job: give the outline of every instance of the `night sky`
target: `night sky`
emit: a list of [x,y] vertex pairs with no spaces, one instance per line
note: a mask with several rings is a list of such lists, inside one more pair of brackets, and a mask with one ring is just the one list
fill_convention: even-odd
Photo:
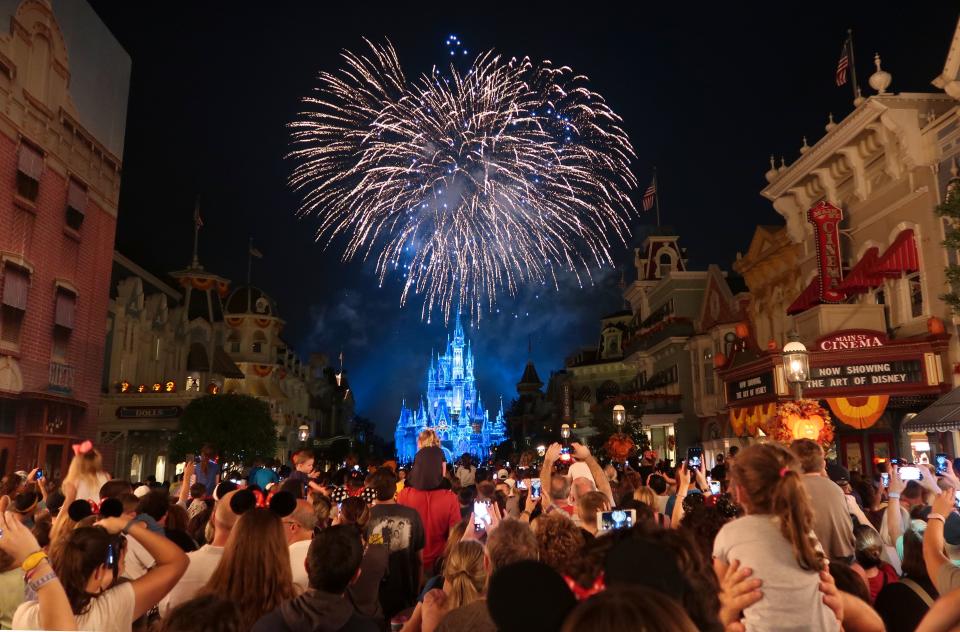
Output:
[[[207,269],[243,284],[250,236],[265,258],[254,263],[253,281],[275,299],[287,324],[284,335],[303,357],[316,350],[334,357],[342,349],[360,414],[371,418],[390,438],[401,398],[415,400],[423,390],[430,351],[446,341],[442,322],[422,323],[418,303],[399,308],[400,283],[396,280],[379,289],[370,264],[341,264],[342,242],[326,251],[313,241],[313,223],[293,216],[300,200],[285,184],[293,164],[283,158],[289,147],[287,124],[297,116],[300,98],[311,93],[318,71],[339,69],[339,51],[363,48],[362,37],[393,41],[409,78],[445,62],[445,37],[456,33],[471,52],[492,48],[506,55],[551,60],[591,77],[592,85],[622,117],[638,155],[634,170],[644,189],[656,164],[664,224],[677,226],[694,269],[715,262],[728,271],[737,251],[745,251],[757,223],[782,223],[760,194],[770,153],[795,161],[804,134],[812,146],[821,136],[830,111],[838,122],[852,109],[850,86],[835,87],[834,72],[847,27],[854,28],[858,76],[866,95],[874,51],[880,53],[895,92],[935,92],[929,81],[940,73],[958,15],[953,3],[924,3],[920,9],[890,13],[873,2],[799,3],[790,10],[777,3],[688,3],[614,10],[585,2],[572,12],[555,3],[528,10],[511,4],[478,3],[377,7],[370,3],[304,3],[169,2],[152,4],[91,0],[92,5],[134,59],[116,249],[156,274],[183,268],[190,260],[194,198],[200,195],[203,223],[200,259]],[[527,357],[528,338],[542,380],[580,346],[596,344],[599,317],[622,306],[618,285],[622,269],[632,281],[631,254],[625,246],[617,254],[620,269],[595,272],[593,285],[582,289],[569,277],[558,291],[534,287],[515,298],[500,297],[499,313],[488,314],[472,331],[480,390],[493,414],[499,394],[509,403]],[[653,214],[637,219],[629,246],[637,245]]]

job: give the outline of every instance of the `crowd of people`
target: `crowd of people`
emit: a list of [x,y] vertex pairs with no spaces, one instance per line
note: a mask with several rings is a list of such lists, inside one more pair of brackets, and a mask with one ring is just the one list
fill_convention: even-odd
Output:
[[549,445],[540,463],[475,463],[468,455],[448,464],[435,432],[421,432],[416,457],[409,470],[392,462],[359,464],[351,457],[337,471],[319,471],[311,451],[295,452],[289,465],[257,461],[243,475],[223,473],[212,445],[186,460],[181,483],[171,486],[112,479],[104,470],[100,453],[89,443],[78,445],[64,481],[48,481],[39,470],[5,477],[0,490],[0,629],[219,632],[252,631],[401,632],[642,630],[647,631],[940,631],[960,626],[960,515],[956,510],[960,482],[951,466],[941,473],[920,465],[920,479],[903,481],[897,468],[883,463],[872,479],[827,462],[819,444],[808,440],[758,444],[717,457],[713,469],[661,462],[649,453],[633,463],[602,465],[583,444]]

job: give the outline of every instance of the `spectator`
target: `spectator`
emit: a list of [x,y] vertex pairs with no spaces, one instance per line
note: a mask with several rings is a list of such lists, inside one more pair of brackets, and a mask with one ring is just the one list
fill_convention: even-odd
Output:
[[757,444],[749,447],[740,453],[731,470],[732,483],[738,499],[744,507],[747,515],[727,523],[718,533],[714,546],[715,569],[718,579],[723,580],[729,567],[736,562],[752,570],[755,578],[763,581],[763,598],[743,610],[745,628],[770,626],[775,621],[779,630],[839,630],[839,623],[835,614],[827,607],[819,590],[820,574],[826,567],[826,561],[813,536],[813,516],[800,474],[797,458],[790,452],[776,444]]
[[178,504],[173,504],[168,506],[165,518],[163,523],[165,536],[169,539],[177,544],[185,552],[191,552],[197,550],[197,544],[187,532],[188,524],[188,517],[186,509]]
[[580,519],[580,527],[586,542],[596,536],[598,531],[598,523],[597,518],[602,512],[611,510],[609,502],[606,496],[600,492],[590,492],[580,497],[577,503],[577,512]]
[[471,457],[468,453],[464,453],[461,457],[460,464],[455,468],[454,473],[460,483],[461,487],[468,487],[476,484],[476,480],[477,468],[471,463]]
[[561,446],[557,442],[548,447],[545,453],[540,478],[546,502],[542,504],[542,509],[546,514],[558,509],[569,517],[575,513],[576,507],[570,502],[571,490],[571,482],[568,476],[554,473],[554,467],[561,454]]
[[814,441],[807,439],[800,439],[792,442],[790,448],[799,460],[803,472],[802,481],[810,500],[813,514],[813,529],[820,544],[829,559],[837,559],[849,563],[853,561],[855,549],[852,524],[849,509],[842,490],[826,476],[826,463],[822,448]]
[[389,555],[383,544],[371,544],[366,540],[365,531],[370,515],[368,504],[359,498],[348,498],[343,503],[338,518],[338,524],[352,525],[357,528],[364,546],[364,552],[358,579],[347,590],[348,597],[358,613],[374,618],[378,623],[384,620],[383,611],[379,602],[379,590],[381,583],[387,572]]
[[183,603],[173,609],[163,620],[158,632],[244,632],[238,608],[234,602],[216,597],[212,595],[203,595]]
[[258,457],[254,460],[253,467],[250,472],[248,478],[249,485],[254,485],[265,492],[270,490],[271,486],[275,484],[279,481],[279,477],[275,471],[271,468],[272,460],[267,459],[266,463],[263,458]]
[[219,564],[198,594],[211,594],[237,603],[244,629],[248,628],[266,614],[271,612],[295,594],[291,575],[290,558],[280,517],[267,509],[250,509],[241,515],[231,530]]
[[899,582],[887,584],[877,595],[874,606],[877,612],[883,619],[887,632],[911,632],[916,629],[933,602],[938,598],[939,594],[927,573],[923,555],[923,534],[926,524],[919,520],[913,521],[902,537],[902,551],[900,555],[902,562],[902,576]]
[[[417,443],[418,451],[415,456],[409,475],[406,480],[406,486],[424,485],[430,489],[440,488],[440,482],[447,474],[445,456],[440,446],[440,441],[435,431],[429,427],[420,432]],[[437,462],[441,463],[438,476],[436,466]],[[423,468],[419,467],[422,460]]]
[[857,563],[863,568],[869,590],[869,602],[874,603],[878,594],[887,584],[898,581],[898,576],[893,566],[881,560],[883,553],[883,544],[878,532],[870,526],[859,525],[854,529],[855,543],[855,555]]
[[727,479],[727,467],[725,463],[725,455],[721,453],[716,456],[715,466],[710,471],[711,480],[720,481],[723,485]]
[[369,477],[367,483],[376,495],[366,527],[366,540],[372,544],[382,544],[389,554],[387,575],[380,589],[380,602],[387,621],[403,610],[415,605],[422,572],[421,556],[425,545],[425,533],[419,514],[415,509],[397,504],[393,497],[398,479],[389,468],[384,467],[379,469]]
[[433,632],[448,613],[483,598],[487,580],[487,559],[483,545],[473,540],[457,542],[445,563],[443,572],[444,580],[443,589],[434,589],[427,593],[422,603],[418,604],[410,618],[403,628],[403,632]]
[[283,519],[284,532],[288,546],[293,584],[299,595],[308,588],[308,580],[306,568],[307,553],[313,537],[317,523],[316,513],[313,506],[307,501],[303,499],[297,499],[294,511]]
[[661,592],[637,586],[624,586],[609,589],[581,603],[573,611],[567,619],[562,628],[563,632],[605,632],[611,630],[632,630],[638,621],[643,621],[643,632],[697,632],[697,628],[677,602],[664,596]]
[[[143,522],[132,522],[120,516],[99,521],[96,526],[78,528],[66,534],[64,544],[52,561],[53,569],[62,584],[79,629],[126,632],[130,630],[134,620],[150,611],[182,576],[187,566],[187,556],[173,543],[147,529]],[[139,540],[156,561],[156,566],[134,581],[117,583],[123,563],[125,542],[120,533],[127,533],[129,538]],[[13,629],[41,629],[39,604],[35,601],[26,601],[18,608],[13,619]]]
[[398,499],[398,504],[415,509],[419,514],[425,533],[425,545],[423,551],[423,568],[428,571],[442,551],[450,528],[461,521],[458,499],[451,491],[439,488],[443,473],[442,451],[437,446],[427,446],[416,454],[414,466],[408,481]]
[[304,498],[306,489],[308,488],[321,493],[324,489],[316,483],[315,479],[319,476],[319,472],[314,472],[315,456],[311,450],[301,450],[294,453],[291,457],[294,468],[287,480],[284,484],[294,481],[299,485],[298,492],[294,495],[298,498]]
[[[0,550],[0,629],[6,630],[11,629],[12,619],[15,611],[24,600],[24,573],[19,564],[13,558],[4,551]],[[38,550],[41,548],[38,542]]]
[[538,518],[533,525],[541,560],[562,575],[574,576],[576,572],[577,559],[580,555],[585,543],[581,530],[560,512],[556,512]]
[[74,447],[74,455],[62,484],[69,502],[78,499],[88,500],[97,503],[101,500],[100,492],[101,488],[110,478],[109,474],[103,470],[101,454],[92,445],[88,440]]
[[349,586],[357,580],[363,554],[361,539],[354,526],[338,525],[325,529],[316,535],[308,553],[308,572],[310,589],[301,596],[283,603],[261,618],[252,628],[252,632],[293,632],[301,630],[313,630],[323,632],[379,632],[380,628],[373,620],[357,613],[345,595]]
[[[923,541],[924,561],[928,575],[934,582],[939,593],[944,595],[960,588],[960,569],[953,560],[958,557],[960,541],[960,516],[955,509],[955,491],[951,488],[942,492],[934,499],[932,510],[927,518],[927,525]],[[945,553],[949,545],[951,553],[949,556]]]
[[196,551],[187,554],[188,568],[181,579],[160,603],[160,613],[163,617],[172,609],[182,603],[193,599],[207,583],[222,559],[227,542],[238,517],[230,507],[230,501],[235,492],[230,492],[215,504],[212,521],[214,532],[210,543],[201,547]]

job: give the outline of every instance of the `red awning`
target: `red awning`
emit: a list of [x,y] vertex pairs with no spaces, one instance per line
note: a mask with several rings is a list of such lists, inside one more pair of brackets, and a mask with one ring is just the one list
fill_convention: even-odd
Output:
[[882,285],[884,280],[883,275],[878,272],[878,264],[880,260],[878,247],[870,247],[854,267],[850,270],[838,289],[848,295],[865,292]]
[[819,277],[815,277],[811,282],[801,293],[787,309],[787,314],[791,315],[799,313],[821,303],[820,296],[820,284]]
[[883,276],[897,278],[907,273],[919,271],[919,259],[916,247],[913,229],[908,229],[901,232],[880,259],[875,269],[875,274]]

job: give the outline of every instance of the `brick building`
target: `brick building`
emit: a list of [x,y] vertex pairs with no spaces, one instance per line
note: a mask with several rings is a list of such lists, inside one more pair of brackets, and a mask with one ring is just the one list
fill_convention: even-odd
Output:
[[130,59],[85,1],[28,0],[0,5],[0,40],[0,475],[42,463],[51,478],[64,475],[73,441],[95,437],[96,407],[99,399],[108,295],[119,189]]

